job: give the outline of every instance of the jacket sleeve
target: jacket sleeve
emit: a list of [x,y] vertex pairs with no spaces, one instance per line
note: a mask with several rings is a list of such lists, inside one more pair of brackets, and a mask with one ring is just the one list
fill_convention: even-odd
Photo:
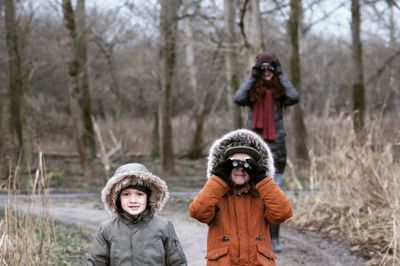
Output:
[[286,74],[282,74],[279,76],[279,80],[282,86],[284,91],[283,102],[284,105],[287,106],[296,104],[299,100],[300,97],[298,92],[294,86],[288,78]]
[[194,218],[203,223],[209,223],[214,217],[215,213],[216,205],[220,199],[228,190],[228,185],[223,181],[219,178],[215,176],[211,176],[208,180],[204,186],[193,199],[189,206],[189,212],[190,216]]
[[251,103],[248,96],[249,93],[254,86],[256,82],[256,79],[253,77],[251,76],[245,80],[241,85],[236,93],[234,97],[234,102],[239,105],[244,106],[249,106],[252,104]]
[[98,230],[92,244],[92,247],[88,255],[87,260],[87,265],[94,266],[102,266],[109,265],[110,263],[110,246],[106,236],[106,233],[104,229],[103,224]]
[[291,203],[273,179],[269,176],[256,185],[256,189],[259,191],[260,195],[264,202],[265,208],[264,216],[267,222],[276,224],[281,223],[292,216],[292,210]]
[[187,260],[180,243],[175,231],[173,224],[169,221],[167,226],[168,230],[168,235],[164,243],[166,256],[166,265],[171,266],[186,266],[187,264]]

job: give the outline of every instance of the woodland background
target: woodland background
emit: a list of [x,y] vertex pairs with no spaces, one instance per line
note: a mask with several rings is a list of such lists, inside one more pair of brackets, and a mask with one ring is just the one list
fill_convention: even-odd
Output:
[[[63,179],[63,172],[68,171],[65,158],[77,158],[78,179],[101,186],[114,168],[124,161],[143,156],[158,162],[152,170],[167,177],[180,176],[176,163],[181,159],[204,159],[213,140],[230,130],[244,127],[246,110],[233,104],[232,98],[239,85],[250,72],[256,53],[265,49],[276,53],[289,77],[301,94],[301,103],[287,109],[285,117],[288,144],[289,162],[285,184],[287,189],[328,189],[328,195],[306,198],[304,206],[314,206],[313,211],[302,213],[300,202],[297,225],[341,237],[344,230],[352,233],[351,241],[358,249],[366,251],[370,259],[386,263],[398,262],[400,229],[398,164],[399,160],[400,76],[400,11],[399,2],[394,0],[355,0],[349,1],[303,0],[277,1],[271,0],[125,1],[51,0],[33,1],[1,0],[0,5],[0,173],[5,191],[17,166],[21,168],[21,176],[27,176],[38,161],[38,153],[59,162],[57,168],[49,168],[49,174]],[[382,230],[375,235],[370,230],[375,221]],[[21,178],[20,187],[29,186],[29,179]]]

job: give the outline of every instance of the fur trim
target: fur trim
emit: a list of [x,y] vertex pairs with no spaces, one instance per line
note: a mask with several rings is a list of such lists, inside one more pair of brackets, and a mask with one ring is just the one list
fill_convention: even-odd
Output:
[[207,173],[207,178],[210,178],[212,174],[211,173],[215,166],[220,162],[224,160],[224,153],[227,149],[231,147],[242,146],[249,146],[254,148],[260,152],[260,158],[258,162],[267,169],[265,174],[268,176],[274,176],[275,171],[272,154],[266,142],[258,135],[252,131],[247,129],[239,129],[230,132],[215,141],[212,145],[209,151]]
[[[126,169],[122,170],[117,170],[115,174],[110,178],[103,189],[101,193],[101,199],[103,203],[105,208],[110,214],[114,215],[117,211],[116,202],[118,196],[122,189],[130,185],[137,184],[147,186],[151,191],[151,195],[149,199],[149,204],[153,209],[161,211],[165,205],[169,197],[168,188],[164,180],[150,172],[146,171],[148,169],[145,168],[140,171],[133,169]],[[136,164],[130,164],[133,165],[138,165]]]

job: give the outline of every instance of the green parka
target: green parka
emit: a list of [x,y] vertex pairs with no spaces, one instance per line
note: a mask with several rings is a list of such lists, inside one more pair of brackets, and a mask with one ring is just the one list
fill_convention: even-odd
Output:
[[[168,197],[168,192],[166,184],[163,180],[149,172],[143,165],[137,164],[127,164],[118,168],[114,176],[110,178],[102,192],[102,200],[106,209],[114,216],[102,224],[98,230],[93,242],[91,250],[88,255],[87,265],[107,265],[130,266],[134,265],[169,266],[188,265],[174,228],[173,224],[165,218],[155,214],[155,210],[161,210],[165,203]],[[136,217],[118,211],[116,204],[119,194],[122,189],[132,184],[137,184],[146,185],[151,191],[148,208]]]

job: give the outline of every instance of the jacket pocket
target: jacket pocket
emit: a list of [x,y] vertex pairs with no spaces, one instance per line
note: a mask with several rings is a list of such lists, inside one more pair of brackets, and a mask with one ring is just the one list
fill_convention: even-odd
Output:
[[177,239],[173,239],[172,241],[171,250],[168,252],[169,258],[167,259],[168,265],[187,265],[186,257],[181,246],[179,241]]
[[264,259],[275,260],[276,257],[274,253],[265,246],[261,245],[257,245],[258,255],[257,253],[258,261],[260,260],[258,259]]
[[120,251],[119,250],[118,246],[116,242],[111,242],[110,253],[110,265],[117,265],[118,263],[118,256]]
[[226,247],[223,247],[208,251],[206,257],[206,259],[211,260],[216,260],[228,254],[229,248],[229,246],[224,246]]

